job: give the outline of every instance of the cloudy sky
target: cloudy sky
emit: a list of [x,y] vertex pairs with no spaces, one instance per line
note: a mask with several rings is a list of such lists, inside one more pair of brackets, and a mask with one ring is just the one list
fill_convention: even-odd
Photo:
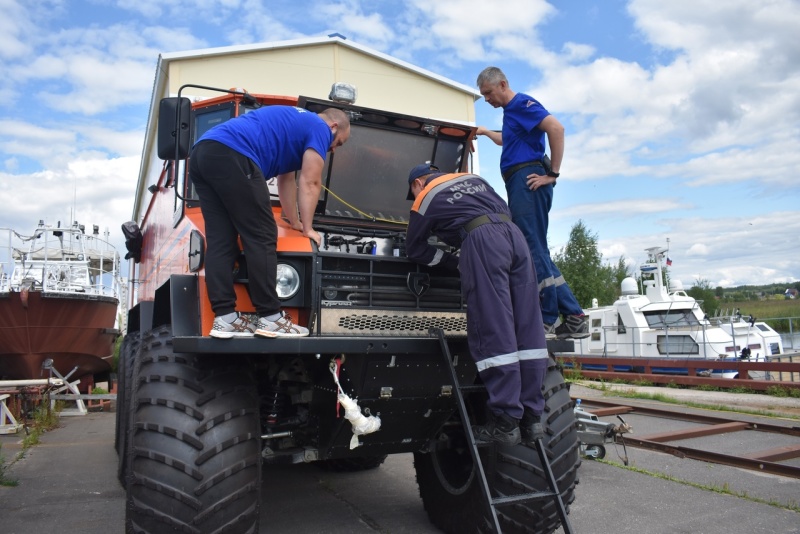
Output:
[[[534,0],[406,0],[398,3],[375,0],[40,0],[36,2],[0,1],[0,226],[30,233],[40,218],[50,223],[73,220],[111,230],[111,239],[123,250],[120,224],[130,218],[157,58],[162,53],[318,36],[337,32],[356,42],[472,87],[481,68],[491,64],[504,68],[514,90],[530,93],[567,127],[566,151],[551,216],[549,245],[556,252],[566,243],[571,228],[579,218],[597,236],[605,259],[615,262],[622,254],[636,265],[645,259],[644,248],[669,244],[673,276],[688,286],[700,279],[722,286],[800,281],[800,61],[800,2],[794,0],[703,2],[683,0],[572,0],[565,2]],[[481,137],[481,172],[501,191],[498,148]],[[502,113],[481,101],[476,103],[478,123],[500,129]]]

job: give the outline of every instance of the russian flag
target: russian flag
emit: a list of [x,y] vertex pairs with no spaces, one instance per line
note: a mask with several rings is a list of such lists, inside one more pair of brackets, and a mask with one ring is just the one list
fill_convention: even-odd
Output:
[[672,261],[670,257],[668,256],[666,259],[666,264],[667,266],[671,266],[672,265]]

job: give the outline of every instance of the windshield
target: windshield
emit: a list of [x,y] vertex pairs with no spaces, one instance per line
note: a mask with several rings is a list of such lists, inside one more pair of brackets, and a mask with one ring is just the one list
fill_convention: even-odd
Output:
[[419,163],[431,161],[444,172],[458,172],[463,143],[440,139],[434,153],[435,138],[353,125],[349,142],[335,151],[334,166],[328,185],[329,192],[323,203],[325,216],[364,219],[375,219],[381,222],[407,223],[412,201],[406,199],[408,184],[407,178],[410,168]]
[[417,164],[431,162],[443,172],[461,172],[468,154],[468,141],[471,127],[393,114],[387,112],[348,107],[327,101],[307,101],[305,107],[313,111],[333,105],[351,113],[351,132],[348,142],[336,149],[332,157],[329,152],[323,174],[323,189],[316,213],[318,219],[338,224],[347,224],[357,221],[373,223],[378,226],[391,227],[407,223],[412,201],[406,199],[409,170]]
[[699,326],[700,322],[691,310],[681,309],[683,310],[673,310],[645,311],[644,315],[650,328],[665,328],[695,326]]

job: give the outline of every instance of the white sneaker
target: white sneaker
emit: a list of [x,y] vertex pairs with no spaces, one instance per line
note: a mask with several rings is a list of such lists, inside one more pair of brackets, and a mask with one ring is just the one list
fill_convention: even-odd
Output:
[[555,340],[557,337],[555,324],[550,324],[544,323],[543,325],[544,329],[545,339],[548,340]]
[[215,317],[213,325],[209,335],[216,338],[223,339],[229,339],[235,337],[252,337],[258,326],[253,322],[249,316],[240,314],[231,324],[219,317]]
[[290,316],[284,312],[281,312],[282,316],[276,321],[270,321],[263,317],[258,320],[258,327],[255,331],[255,336],[268,338],[287,337],[303,337],[308,336],[309,332],[307,328],[293,324]]

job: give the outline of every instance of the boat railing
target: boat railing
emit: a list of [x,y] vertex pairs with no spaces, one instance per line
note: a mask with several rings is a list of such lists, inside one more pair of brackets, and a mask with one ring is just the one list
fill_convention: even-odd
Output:
[[[78,249],[68,248],[59,249],[52,246],[53,241],[43,247],[35,247],[31,244],[38,236],[26,237],[8,228],[0,228],[0,292],[20,291],[24,288],[45,293],[102,296],[119,298],[121,283],[119,273],[119,256],[112,245],[95,235],[85,235],[81,233],[79,237],[82,247]],[[73,229],[56,229],[65,234]]]
[[9,276],[5,273],[5,267],[3,263],[0,263],[0,293],[4,293],[9,292],[10,284]]

